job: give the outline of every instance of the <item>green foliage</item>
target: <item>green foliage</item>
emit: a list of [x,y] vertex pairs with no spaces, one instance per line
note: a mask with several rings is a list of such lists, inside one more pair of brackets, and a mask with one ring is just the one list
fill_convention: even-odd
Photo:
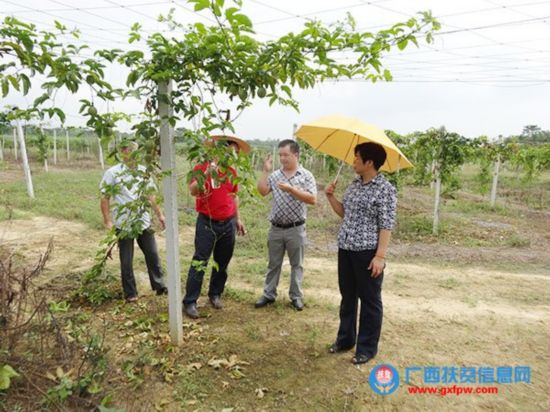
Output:
[[[16,110],[11,114],[12,118],[22,118],[29,119],[34,116],[41,118],[57,116],[62,123],[65,119],[65,114],[60,108],[53,106],[45,108],[40,106],[52,98],[54,91],[64,88],[72,93],[76,93],[85,78],[96,78],[101,86],[110,89],[109,85],[101,79],[104,77],[103,66],[100,62],[77,62],[77,55],[88,46],[77,46],[58,41],[57,36],[67,34],[64,26],[57,24],[55,33],[42,31],[38,31],[35,25],[23,22],[13,17],[7,16],[0,27],[0,57],[9,62],[0,66],[0,83],[4,97],[14,90],[26,95],[31,87],[31,78],[39,74],[47,77],[48,81],[42,83],[43,95],[36,99],[32,107],[22,110]],[[76,30],[68,34],[79,37]]]
[[102,390],[99,385],[107,368],[106,350],[104,346],[104,340],[101,336],[94,334],[88,334],[87,340],[83,342],[78,341],[78,343],[84,343],[83,352],[83,359],[76,376],[73,370],[65,371],[60,367],[57,368],[55,375],[48,373],[48,378],[57,383],[48,389],[46,398],[42,401],[46,406],[59,405],[65,403],[71,396],[87,396],[97,394]]
[[40,129],[39,134],[38,134],[34,143],[38,149],[38,159],[40,162],[44,162],[48,158],[50,146],[47,138],[43,131],[43,130]]
[[457,173],[453,173],[455,174],[450,175],[447,180],[442,192],[442,196],[444,197],[451,198],[456,198],[456,192],[462,188],[462,182],[460,177]]
[[78,289],[77,296],[81,297],[93,305],[100,305],[105,302],[112,299],[116,296],[113,286],[114,276],[106,270],[106,262],[111,256],[112,251],[117,242],[117,236],[114,227],[105,238],[100,243],[100,248],[96,253],[95,262],[92,268],[82,276],[82,282],[80,288]]
[[480,166],[480,170],[476,178],[479,187],[479,191],[483,194],[488,192],[491,184],[492,178],[491,178],[495,162],[500,161],[501,165],[508,161],[514,154],[517,150],[517,144],[506,142],[490,142],[486,136],[479,136],[474,142],[474,156],[476,156]]
[[427,236],[432,234],[432,222],[429,218],[425,216],[418,216],[403,216],[400,220],[397,230],[401,235],[403,237],[412,237]]
[[416,170],[420,169],[413,158],[414,153],[411,147],[411,141],[412,143],[411,135],[403,136],[391,130],[385,130],[385,133],[390,139],[402,152],[407,158],[413,162],[414,167],[391,173],[384,174],[390,183],[396,188],[398,192],[401,191],[406,179],[410,176],[414,174]]
[[475,157],[477,142],[469,140],[455,133],[449,132],[443,127],[437,129],[433,128],[423,133],[415,133],[410,136],[410,141],[407,151],[414,153],[411,157],[415,165],[414,177],[417,184],[425,184],[439,175],[447,193],[452,194],[460,185],[456,175],[457,170],[467,161]]
[[75,391],[76,384],[73,379],[69,375],[64,373],[60,367],[57,373],[57,385],[54,386],[48,389],[47,396],[45,400],[46,404],[57,404],[65,402],[73,393],[74,389]]
[[11,383],[11,379],[20,376],[10,365],[3,365],[0,369],[0,391],[4,391],[8,389],[9,389]]
[[550,144],[542,144],[544,145],[532,146],[522,145],[514,152],[510,161],[512,165],[519,168],[520,167],[524,170],[525,174],[523,180],[526,182],[532,181],[541,174],[542,171],[550,168]]
[[476,176],[476,181],[478,185],[481,194],[485,194],[489,191],[491,183],[491,177],[493,162],[488,158],[480,155],[479,162],[480,167],[479,172]]

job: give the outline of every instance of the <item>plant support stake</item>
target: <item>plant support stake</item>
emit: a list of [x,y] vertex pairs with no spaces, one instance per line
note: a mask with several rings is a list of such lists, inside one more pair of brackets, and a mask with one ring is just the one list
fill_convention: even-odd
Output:
[[172,81],[159,83],[159,110],[160,122],[161,167],[164,176],[163,181],[163,189],[166,226],[167,285],[168,290],[170,335],[172,342],[177,345],[181,345],[183,341],[181,287],[179,255],[178,228],[177,187],[174,134],[173,127],[168,123],[173,114],[173,107],[166,101],[171,99]]

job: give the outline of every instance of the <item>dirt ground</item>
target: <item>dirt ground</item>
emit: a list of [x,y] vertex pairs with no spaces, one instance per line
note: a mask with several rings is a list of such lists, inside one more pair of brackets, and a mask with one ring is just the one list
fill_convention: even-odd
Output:
[[[337,410],[423,410],[427,409],[452,410],[471,408],[487,410],[550,410],[550,387],[546,375],[550,365],[548,346],[550,339],[550,259],[538,245],[532,248],[487,248],[483,250],[426,244],[398,244],[393,249],[385,276],[383,293],[385,316],[379,355],[373,364],[357,368],[349,363],[350,354],[327,355],[326,347],[334,338],[338,321],[338,298],[335,252],[312,249],[306,258],[304,285],[307,307],[302,313],[293,312],[285,301],[288,284],[288,264],[280,286],[280,302],[266,310],[253,310],[253,301],[261,294],[262,274],[252,276],[243,274],[251,263],[262,268],[263,259],[238,259],[231,263],[226,306],[221,313],[208,308],[202,298],[200,309],[206,315],[197,323],[185,322],[186,342],[177,360],[187,365],[199,362],[203,366],[175,383],[155,378],[142,389],[128,393],[121,382],[115,404],[128,410],[219,410],[232,407],[236,410]],[[373,365],[388,362],[403,372],[409,366],[531,366],[531,384],[500,385],[499,395],[440,396],[407,394],[405,383],[396,394],[385,397],[374,394],[368,384],[368,375]],[[34,217],[27,220],[0,222],[0,245],[12,249],[25,260],[33,261],[41,253],[50,238],[54,240],[54,251],[43,277],[44,282],[66,274],[81,272],[91,266],[101,232],[92,230],[81,224],[44,217]],[[144,298],[137,311],[150,313],[166,311],[166,302],[151,295],[142,259],[137,260],[136,273]],[[233,355],[244,361],[244,378],[238,379],[226,372],[206,367],[207,359]],[[98,316],[112,320],[113,326],[133,317],[120,317],[120,302],[100,309]],[[183,226],[180,231],[182,253],[189,254],[194,228]],[[115,328],[110,339],[113,347],[125,347],[129,334],[123,335]],[[160,249],[164,251],[164,237],[158,236]],[[164,322],[160,327],[166,337],[168,327]],[[116,273],[117,258],[109,266]],[[125,357],[124,351],[119,351],[115,357]]]

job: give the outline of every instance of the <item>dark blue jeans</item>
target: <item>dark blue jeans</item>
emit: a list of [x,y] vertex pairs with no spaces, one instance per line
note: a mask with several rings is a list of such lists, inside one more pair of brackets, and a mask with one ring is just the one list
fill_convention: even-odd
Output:
[[236,223],[234,218],[222,221],[218,221],[212,220],[203,214],[199,214],[196,224],[195,241],[195,251],[188,274],[186,285],[186,293],[183,302],[186,305],[196,302],[200,295],[201,289],[206,267],[211,256],[213,253],[214,263],[209,286],[208,297],[219,296],[223,293],[228,274],[227,269],[234,250],[236,231]]
[[[350,348],[356,345],[356,353],[374,357],[377,353],[382,324],[383,310],[381,295],[381,289],[383,278],[383,273],[375,278],[371,277],[371,272],[368,267],[376,252],[375,250],[352,251],[338,249],[338,279],[341,296],[340,315],[340,324],[336,343],[341,348]],[[359,330],[357,334],[357,322],[358,300],[362,301],[359,316]]]
[[[153,230],[148,228],[138,235],[136,239],[138,244],[144,255],[149,277],[151,288],[156,291],[165,287],[163,280],[163,272],[161,266],[157,247]],[[124,238],[118,240],[119,253],[121,266],[121,271],[122,285],[125,297],[133,297],[138,295],[133,268],[134,242],[134,238]]]

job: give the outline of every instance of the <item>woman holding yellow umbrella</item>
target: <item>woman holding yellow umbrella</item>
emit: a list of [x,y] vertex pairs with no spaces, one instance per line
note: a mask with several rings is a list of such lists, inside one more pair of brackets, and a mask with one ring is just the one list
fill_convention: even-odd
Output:
[[[354,170],[358,175],[347,188],[342,201],[338,200],[334,194],[336,181],[327,186],[325,193],[332,208],[343,220],[338,236],[338,279],[341,296],[340,315],[340,324],[336,340],[329,349],[330,354],[348,350],[356,346],[356,353],[352,360],[355,365],[363,364],[376,356],[381,331],[383,310],[381,295],[381,289],[385,264],[385,258],[396,216],[396,190],[379,171],[387,157],[384,148],[376,143],[369,142],[356,145],[354,149],[355,159],[353,165]],[[359,328],[357,332],[357,312],[358,300],[362,301],[359,317]]]
[[[413,166],[381,129],[354,118],[339,116],[326,116],[312,123],[304,125],[295,134],[315,149],[351,164],[358,176],[350,183],[341,202],[334,193],[338,177],[324,189],[333,211],[343,219],[338,236],[338,282],[341,295],[340,322],[336,340],[329,348],[330,354],[350,350],[355,346],[355,355],[352,359],[352,364],[359,365],[365,363],[376,356],[381,331],[383,312],[381,290],[385,265],[385,257],[396,218],[396,191],[379,170],[393,171]],[[361,303],[358,330],[357,325],[358,305],[359,299]]]

